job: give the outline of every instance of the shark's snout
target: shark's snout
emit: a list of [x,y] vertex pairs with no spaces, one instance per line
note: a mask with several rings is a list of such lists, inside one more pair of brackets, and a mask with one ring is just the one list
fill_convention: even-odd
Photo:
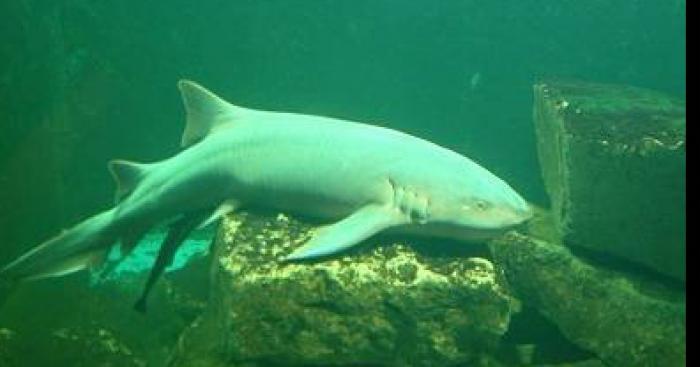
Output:
[[533,217],[534,212],[532,207],[526,200],[519,196],[518,197],[518,202],[515,207],[514,212],[524,221],[528,220]]
[[513,189],[505,183],[502,184],[498,197],[493,200],[498,203],[495,207],[498,208],[496,216],[500,222],[500,227],[507,228],[517,226],[532,218],[533,214],[533,209],[529,203]]
[[520,224],[532,218],[533,214],[534,214],[532,206],[522,197],[518,193],[513,190],[510,190],[509,195],[508,206],[511,213],[512,220],[514,225]]
[[516,220],[516,224],[521,224],[529,220],[533,217],[534,212],[530,205],[526,203],[525,206],[516,210],[516,214],[517,218]]

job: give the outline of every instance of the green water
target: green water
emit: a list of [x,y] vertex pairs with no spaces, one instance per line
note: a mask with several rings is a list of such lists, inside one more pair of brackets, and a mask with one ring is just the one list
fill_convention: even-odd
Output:
[[[113,157],[152,162],[177,153],[185,118],[175,83],[181,78],[194,79],[236,104],[249,107],[337,117],[386,126],[419,136],[465,154],[508,182],[528,200],[543,208],[550,205],[541,177],[532,118],[534,83],[542,78],[560,77],[645,87],[685,100],[686,80],[685,0],[601,0],[439,1],[359,0],[98,1],[78,0],[64,1],[8,0],[0,3],[0,115],[0,243],[0,265],[5,263],[62,229],[112,204],[114,186],[105,164]],[[21,301],[14,301],[12,314],[23,318]],[[11,327],[21,331],[23,323],[15,320]],[[36,294],[51,286],[43,283]],[[54,293],[52,302],[62,302]],[[58,307],[68,314],[69,306]]]

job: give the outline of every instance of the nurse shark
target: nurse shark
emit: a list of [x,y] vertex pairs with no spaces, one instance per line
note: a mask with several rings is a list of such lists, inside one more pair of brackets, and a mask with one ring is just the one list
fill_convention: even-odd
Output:
[[103,264],[111,247],[119,242],[123,253],[129,253],[149,229],[168,220],[173,223],[137,308],[145,311],[145,297],[158,276],[169,263],[176,249],[193,229],[207,225],[236,210],[258,207],[314,217],[329,223],[316,229],[311,239],[279,261],[295,261],[319,258],[343,251],[380,232],[389,232],[447,238],[470,242],[484,240],[526,221],[533,215],[529,204],[505,182],[468,158],[431,142],[392,129],[333,118],[292,113],[256,110],[233,105],[193,81],[182,80],[177,83],[186,109],[186,125],[181,142],[184,149],[172,157],[153,163],[138,163],[121,160],[110,161],[109,168],[117,184],[116,205],[90,217],[27,252],[0,270],[0,276],[14,281],[64,275]]

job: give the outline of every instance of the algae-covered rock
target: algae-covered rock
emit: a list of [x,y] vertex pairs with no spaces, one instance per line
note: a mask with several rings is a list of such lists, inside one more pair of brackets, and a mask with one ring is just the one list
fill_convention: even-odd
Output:
[[148,367],[147,361],[134,350],[111,330],[94,325],[90,327],[84,324],[80,326],[57,329],[48,334],[38,335],[30,331],[19,332],[5,328],[0,329],[0,365],[4,367],[50,366],[64,366],[87,367],[97,366],[110,367]]
[[567,338],[580,347],[596,354],[607,366],[685,366],[685,293],[681,290],[674,290],[647,280],[637,279],[615,272],[592,266],[572,255],[567,248],[529,237],[515,232],[511,233],[491,243],[495,263],[504,270],[505,276],[516,295],[525,302],[537,308],[543,315],[556,324]]
[[639,88],[569,81],[547,81],[534,86],[534,119],[537,136],[537,147],[545,185],[551,200],[554,218],[564,243],[614,255],[645,266],[666,275],[685,280],[685,102],[663,94]]
[[541,365],[537,367],[605,367],[605,364],[599,360],[586,360],[586,361],[567,363],[552,365]]
[[394,243],[362,249],[347,255],[312,263],[280,263],[278,258],[289,253],[310,237],[310,227],[287,217],[265,218],[249,214],[240,214],[223,221],[212,266],[213,278],[210,303],[204,313],[183,336],[170,366],[236,366],[244,362],[259,366],[288,365],[347,366],[442,366],[487,364],[488,352],[493,351],[502,335],[506,332],[511,312],[511,298],[490,262],[482,258],[426,257],[418,254],[405,244]]

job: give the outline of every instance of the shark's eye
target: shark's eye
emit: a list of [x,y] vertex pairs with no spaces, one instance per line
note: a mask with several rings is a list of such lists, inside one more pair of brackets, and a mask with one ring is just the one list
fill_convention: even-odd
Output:
[[483,211],[488,209],[490,204],[485,201],[481,200],[476,200],[474,204],[475,208],[478,210]]

